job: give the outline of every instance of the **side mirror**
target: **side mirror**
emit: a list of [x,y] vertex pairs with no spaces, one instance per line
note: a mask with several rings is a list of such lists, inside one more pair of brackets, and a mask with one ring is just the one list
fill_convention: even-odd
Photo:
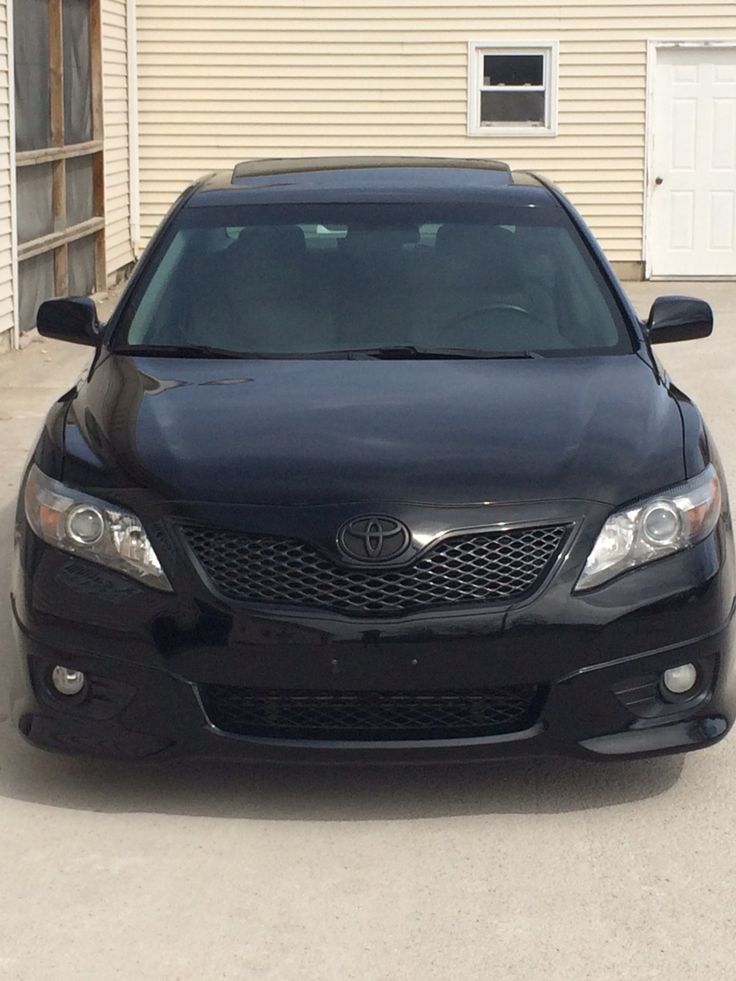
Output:
[[646,328],[647,336],[651,344],[663,343],[708,337],[713,331],[713,313],[709,304],[703,300],[681,296],[663,296],[654,301]]
[[39,333],[46,337],[78,344],[97,346],[99,342],[99,321],[94,301],[86,297],[72,297],[46,301],[40,306],[37,316],[37,326]]

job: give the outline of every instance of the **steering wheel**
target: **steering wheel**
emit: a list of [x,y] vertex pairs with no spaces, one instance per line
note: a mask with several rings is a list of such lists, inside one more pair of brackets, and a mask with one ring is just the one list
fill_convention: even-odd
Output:
[[510,312],[515,315],[520,315],[526,319],[542,326],[546,327],[545,322],[539,317],[527,309],[515,304],[507,303],[492,303],[462,314],[449,322],[444,329],[451,330],[486,314],[501,311]]

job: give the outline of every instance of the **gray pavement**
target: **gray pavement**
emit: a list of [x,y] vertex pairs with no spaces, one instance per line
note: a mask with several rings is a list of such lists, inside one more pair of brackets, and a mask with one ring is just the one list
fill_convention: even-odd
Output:
[[[602,765],[560,761],[422,769],[260,769],[214,764],[127,765],[60,758],[30,749],[12,732],[3,714],[0,721],[0,979],[212,979],[437,981],[525,981],[732,980],[736,977],[736,855],[734,821],[736,736],[706,752],[682,758]],[[13,503],[23,461],[50,402],[73,383],[87,356],[84,349],[44,342],[0,360],[0,642],[5,661],[12,647],[6,603]],[[711,299],[717,311],[716,333],[712,339],[659,348],[674,378],[704,408],[735,489],[736,284],[629,284],[640,313],[659,292],[690,292]]]

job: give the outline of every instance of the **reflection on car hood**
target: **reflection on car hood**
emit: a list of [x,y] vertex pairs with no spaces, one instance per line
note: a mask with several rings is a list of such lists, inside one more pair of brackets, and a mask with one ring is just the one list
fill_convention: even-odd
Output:
[[168,500],[281,505],[400,501],[439,504],[566,499],[585,499],[617,504],[683,479],[682,427],[677,403],[637,355],[490,361],[225,361],[112,356],[102,362],[72,404],[67,429],[65,479],[91,487],[150,487]]

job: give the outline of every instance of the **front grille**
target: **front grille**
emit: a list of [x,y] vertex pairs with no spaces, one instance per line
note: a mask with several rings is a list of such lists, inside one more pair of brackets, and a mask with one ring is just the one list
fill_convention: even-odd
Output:
[[204,685],[199,688],[204,709],[211,723],[222,731],[245,736],[290,739],[339,740],[405,740],[469,738],[521,731],[535,723],[541,707],[541,688],[535,685],[517,685],[488,690],[405,692],[354,691],[350,692],[261,690],[222,685]]
[[565,525],[468,534],[446,538],[422,554],[418,560],[405,567],[368,569],[340,566],[303,541],[187,526],[183,531],[195,557],[216,588],[226,596],[239,601],[325,609],[357,616],[400,614],[425,608],[515,600],[532,593],[541,583],[557,555],[566,532]]

